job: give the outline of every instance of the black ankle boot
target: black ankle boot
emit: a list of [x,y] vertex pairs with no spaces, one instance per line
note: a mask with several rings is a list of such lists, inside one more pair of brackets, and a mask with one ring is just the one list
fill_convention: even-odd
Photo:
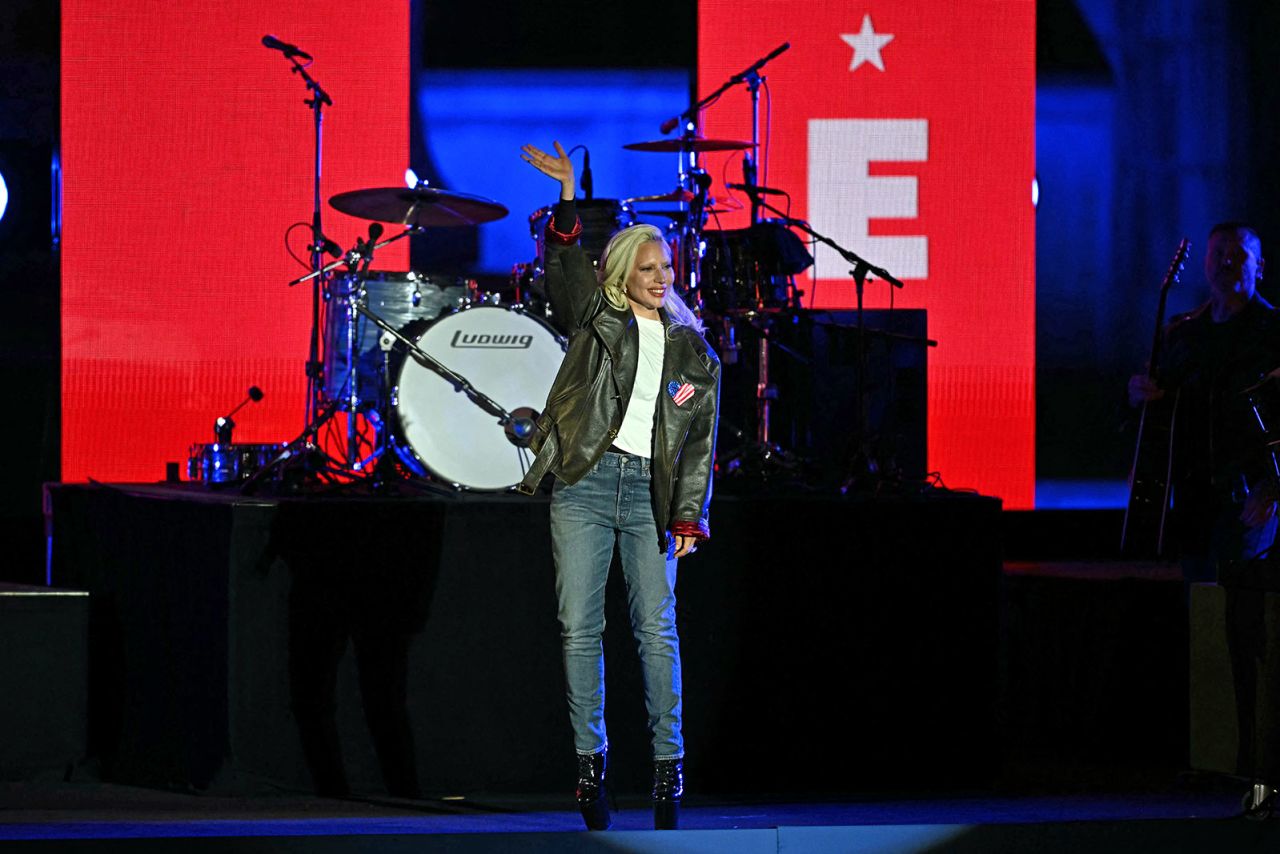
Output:
[[1244,818],[1259,820],[1270,819],[1275,812],[1280,792],[1275,788],[1265,783],[1256,782],[1245,795],[1242,804],[1242,814]]
[[576,792],[577,801],[585,823],[589,830],[606,830],[612,825],[605,786],[607,755],[603,752],[592,754],[577,754],[578,777]]
[[683,795],[683,770],[681,758],[663,758],[655,760],[653,790],[652,794],[654,810],[654,828],[660,830],[676,829],[678,825],[680,801]]

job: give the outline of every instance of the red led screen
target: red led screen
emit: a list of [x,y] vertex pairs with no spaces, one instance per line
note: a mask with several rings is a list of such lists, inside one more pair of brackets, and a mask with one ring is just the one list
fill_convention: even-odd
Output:
[[[791,194],[791,214],[904,281],[906,287],[893,296],[896,307],[928,309],[929,334],[939,345],[929,351],[929,464],[951,487],[970,487],[1004,498],[1006,507],[1029,508],[1034,502],[1034,378],[1035,324],[1033,179],[1034,175],[1035,5],[1031,0],[904,0],[859,5],[833,0],[764,0],[746,5],[728,0],[700,0],[698,90],[705,95],[785,41],[792,46],[762,69],[768,83],[760,102],[760,140],[767,140],[758,180]],[[818,248],[813,279],[804,276],[805,307],[846,308],[856,301],[847,263],[827,247]],[[703,113],[703,132],[710,137],[751,139],[750,96],[738,85]],[[743,181],[738,154],[709,155],[703,163],[716,180],[711,192],[722,201],[733,195],[722,183]],[[866,288],[867,307],[889,306],[888,285],[871,281]],[[742,227],[747,214],[720,214],[718,228]]]
[[[309,71],[334,100],[325,111],[322,198],[355,188],[400,185],[408,159],[408,4],[391,0],[228,0],[216,3],[156,3],[151,0],[62,0],[62,86],[63,242],[62,247],[63,479],[159,480],[166,461],[186,460],[188,444],[212,441],[212,421],[243,399],[250,384],[261,386],[266,399],[237,413],[236,442],[279,442],[293,437],[303,428],[311,289],[285,285],[304,271],[285,252],[284,232],[291,223],[311,221],[314,129],[303,82],[283,57],[260,42],[269,32],[315,56]],[[325,208],[326,234],[346,248],[368,224]],[[391,271],[407,269],[407,241],[382,250],[373,266]],[[298,228],[289,243],[304,258],[308,232]]]

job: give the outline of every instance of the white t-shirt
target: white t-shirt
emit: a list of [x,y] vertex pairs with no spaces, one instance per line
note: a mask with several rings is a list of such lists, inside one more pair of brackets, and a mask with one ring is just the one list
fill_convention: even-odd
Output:
[[665,329],[662,321],[637,317],[640,347],[635,381],[624,419],[619,432],[612,444],[628,452],[647,458],[651,456],[653,427],[657,396],[661,392],[663,363],[665,344]]

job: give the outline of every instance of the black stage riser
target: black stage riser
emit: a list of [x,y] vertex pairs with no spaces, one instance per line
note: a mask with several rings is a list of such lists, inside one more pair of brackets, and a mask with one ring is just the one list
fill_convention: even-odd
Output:
[[[566,790],[572,778],[572,746],[564,704],[546,499],[471,496],[460,499],[253,501],[175,491],[52,486],[54,582],[92,591],[90,745],[108,779],[139,784],[234,788],[255,777],[304,788],[340,785],[339,747],[353,789],[449,792]],[[919,779],[976,781],[994,768],[1000,557],[998,501],[952,495],[917,501],[852,502],[833,499],[718,498],[713,508],[714,540],[682,564],[679,588],[689,780],[701,791],[842,791]],[[644,791],[651,771],[638,662],[615,572],[605,636],[614,783],[623,791]],[[380,776],[353,659],[363,656],[366,706],[385,749]]]

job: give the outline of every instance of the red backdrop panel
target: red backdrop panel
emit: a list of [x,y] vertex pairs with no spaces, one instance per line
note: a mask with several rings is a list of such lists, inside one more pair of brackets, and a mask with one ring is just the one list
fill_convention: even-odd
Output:
[[[312,290],[285,284],[304,272],[284,251],[284,231],[291,223],[311,220],[314,129],[303,83],[280,54],[260,45],[267,32],[298,45],[316,58],[309,70],[335,101],[325,110],[322,197],[361,187],[399,185],[408,159],[408,4],[397,0],[229,0],[217,3],[157,3],[152,0],[62,0],[62,87],[63,239],[62,249],[63,479],[158,480],[166,462],[185,459],[189,443],[212,441],[212,421],[243,399],[250,384],[260,385],[266,398],[237,415],[237,442],[284,441],[303,426]],[[346,247],[368,224],[325,208],[325,231]],[[375,267],[407,270],[405,242],[382,250]],[[297,229],[290,244],[304,258],[307,230]]]
[[[786,40],[792,48],[765,67],[769,93],[760,98],[761,141],[769,129],[758,178],[791,194],[791,215],[809,219],[814,228],[904,280],[906,288],[893,296],[896,306],[928,309],[930,336],[940,343],[929,355],[929,461],[951,487],[972,487],[1004,498],[1007,507],[1029,508],[1034,502],[1034,374],[1035,326],[1033,177],[1035,88],[1033,0],[895,0],[891,3],[850,4],[841,0],[760,0],[746,8],[735,0],[700,0],[698,92],[708,93]],[[847,263],[825,247],[816,252],[815,280],[804,277],[805,306],[843,308],[856,302]],[[751,138],[750,98],[740,85],[704,112],[703,131],[710,137]],[[703,163],[716,180],[712,193],[722,200],[736,196],[722,185],[743,180],[738,154],[709,156]],[[888,285],[872,281],[866,291],[868,307],[885,307],[890,300]],[[719,228],[742,227],[748,218],[743,212],[720,215]]]

